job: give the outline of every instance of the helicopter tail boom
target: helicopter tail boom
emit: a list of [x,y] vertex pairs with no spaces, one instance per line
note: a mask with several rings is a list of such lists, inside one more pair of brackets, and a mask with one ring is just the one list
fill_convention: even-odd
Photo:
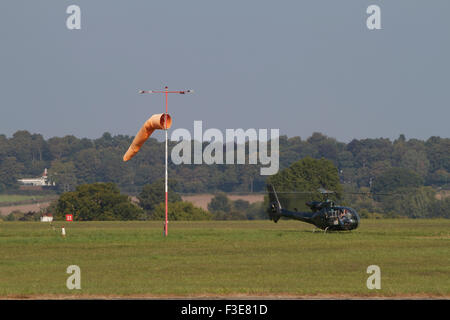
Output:
[[270,219],[274,221],[275,223],[280,219],[281,215],[282,208],[275,190],[273,186],[271,185],[267,185],[267,187],[269,198],[269,202],[270,202],[268,211]]

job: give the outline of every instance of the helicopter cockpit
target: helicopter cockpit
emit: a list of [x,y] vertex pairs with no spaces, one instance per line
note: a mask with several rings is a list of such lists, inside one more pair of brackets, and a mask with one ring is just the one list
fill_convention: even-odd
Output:
[[327,209],[325,214],[329,224],[339,229],[350,230],[357,228],[359,221],[359,217],[356,212],[356,211],[350,208],[346,207],[332,207]]

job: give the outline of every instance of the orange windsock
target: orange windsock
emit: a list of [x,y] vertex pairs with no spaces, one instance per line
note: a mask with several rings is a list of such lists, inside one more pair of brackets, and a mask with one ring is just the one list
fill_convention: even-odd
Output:
[[137,134],[129,148],[123,157],[123,161],[127,161],[134,157],[140,149],[145,142],[156,129],[170,129],[172,122],[172,120],[169,114],[163,114],[156,114],[152,116],[146,121]]

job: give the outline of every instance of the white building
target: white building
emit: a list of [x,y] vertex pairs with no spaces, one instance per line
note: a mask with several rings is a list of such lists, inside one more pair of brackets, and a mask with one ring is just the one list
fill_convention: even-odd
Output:
[[54,186],[55,184],[56,183],[51,184],[53,183],[49,182],[47,174],[47,168],[46,168],[43,174],[40,178],[18,179],[18,182],[24,185],[33,186]]
[[52,214],[44,214],[44,215],[40,217],[40,221],[43,222],[51,222],[53,221],[53,217]]

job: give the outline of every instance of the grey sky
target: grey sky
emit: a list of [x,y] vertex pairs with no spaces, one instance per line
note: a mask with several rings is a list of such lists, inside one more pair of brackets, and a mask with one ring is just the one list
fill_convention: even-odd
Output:
[[[15,131],[23,129],[49,137],[73,134],[79,137],[98,138],[104,132],[133,135],[151,114],[164,111],[164,96],[136,94],[139,89],[161,89],[165,84],[174,89],[194,88],[196,94],[169,97],[169,111],[174,119],[173,128],[193,129],[193,120],[203,120],[203,128],[280,128],[280,134],[305,138],[318,131],[343,141],[349,141],[353,138],[396,138],[402,132],[409,138],[425,139],[434,135],[450,137],[450,99],[450,0],[412,0],[383,1],[379,0],[233,1],[179,1],[43,0],[39,1],[1,0],[0,5],[0,134],[12,135]],[[381,6],[383,30],[369,31],[366,27],[366,8],[373,3]],[[66,25],[66,8],[72,4],[81,6],[82,30],[67,30]]]

